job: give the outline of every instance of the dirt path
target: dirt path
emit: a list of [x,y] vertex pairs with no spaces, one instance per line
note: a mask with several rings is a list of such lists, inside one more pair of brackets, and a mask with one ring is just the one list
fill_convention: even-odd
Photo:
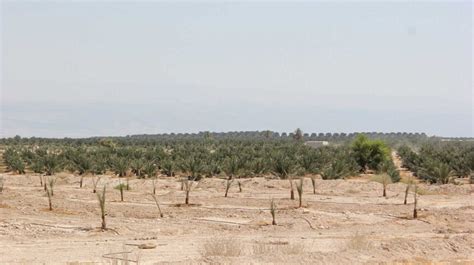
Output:
[[413,178],[414,177],[413,172],[409,171],[407,168],[403,167],[403,163],[401,158],[396,151],[392,151],[392,154],[391,152],[392,159],[395,165],[399,171],[400,173],[400,177],[403,179],[409,178]]

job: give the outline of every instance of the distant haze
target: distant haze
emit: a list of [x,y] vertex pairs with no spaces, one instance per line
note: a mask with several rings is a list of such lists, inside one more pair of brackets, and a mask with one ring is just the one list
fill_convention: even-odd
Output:
[[1,1],[1,101],[0,138],[13,136],[76,137],[174,132],[268,130],[289,132],[300,126],[304,132],[343,132],[366,131],[395,132],[425,132],[430,135],[473,137],[472,2],[376,2],[244,3],[203,3],[75,1],[70,3]]

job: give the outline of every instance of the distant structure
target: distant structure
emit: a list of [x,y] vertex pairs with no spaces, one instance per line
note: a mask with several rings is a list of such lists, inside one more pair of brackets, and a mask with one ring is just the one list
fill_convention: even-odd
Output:
[[459,142],[474,142],[474,138],[442,138],[441,141],[444,142],[458,141]]
[[327,141],[307,141],[303,144],[305,145],[313,148],[318,148],[329,145],[329,142]]

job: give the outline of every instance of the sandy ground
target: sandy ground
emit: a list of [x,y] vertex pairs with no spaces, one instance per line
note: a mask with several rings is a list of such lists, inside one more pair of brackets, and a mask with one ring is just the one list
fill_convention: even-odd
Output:
[[[388,185],[388,199],[381,196],[382,186],[365,178],[346,180],[316,180],[316,194],[312,194],[311,181],[306,179],[304,185],[303,208],[297,208],[299,200],[289,200],[289,181],[257,178],[243,180],[243,191],[239,193],[237,185],[232,186],[228,198],[224,198],[225,181],[220,179],[204,179],[191,192],[191,206],[183,206],[184,194],[177,179],[161,177],[157,183],[157,194],[165,216],[161,219],[153,200],[149,194],[152,190],[152,180],[130,179],[131,190],[125,192],[125,201],[121,203],[119,191],[112,188],[120,182],[117,177],[103,176],[99,186],[107,184],[107,215],[108,231],[100,231],[100,212],[96,194],[92,194],[92,178],[86,178],[84,188],[79,188],[79,178],[68,174],[58,174],[53,200],[54,211],[48,211],[48,199],[40,185],[38,176],[3,174],[6,186],[0,196],[0,264],[122,264],[120,260],[107,257],[137,261],[141,264],[181,263],[188,264],[204,263],[285,264],[312,264],[437,263],[474,264],[474,185],[419,185],[423,195],[419,196],[419,220],[412,219],[413,193],[409,197],[409,205],[403,204],[405,186],[401,183]],[[273,197],[278,207],[275,227],[271,225],[271,216],[268,208]],[[149,242],[157,247],[152,249],[140,249],[137,245]],[[118,252],[130,252],[126,254],[112,254]]]

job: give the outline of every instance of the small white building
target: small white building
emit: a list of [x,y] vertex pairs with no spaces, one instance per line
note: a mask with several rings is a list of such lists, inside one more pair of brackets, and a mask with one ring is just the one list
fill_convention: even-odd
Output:
[[325,141],[307,141],[303,144],[305,145],[313,148],[318,148],[320,147],[329,145],[329,142]]

